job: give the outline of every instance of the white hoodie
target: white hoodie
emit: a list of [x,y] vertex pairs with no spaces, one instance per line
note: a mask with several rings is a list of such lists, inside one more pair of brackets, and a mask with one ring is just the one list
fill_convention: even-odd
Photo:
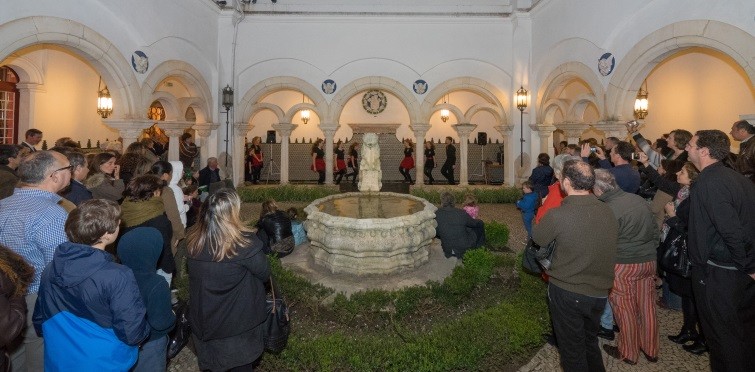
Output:
[[181,179],[183,175],[183,164],[179,161],[172,161],[168,162],[172,165],[172,177],[168,185],[172,190],[174,194],[178,208],[179,213],[181,221],[184,227],[186,227],[187,218],[186,214],[189,208],[189,206],[184,203],[183,197],[184,195],[182,190],[178,183]]

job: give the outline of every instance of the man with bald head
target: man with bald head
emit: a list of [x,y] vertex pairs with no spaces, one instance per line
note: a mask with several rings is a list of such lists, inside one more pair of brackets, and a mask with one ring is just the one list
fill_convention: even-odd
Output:
[[51,262],[56,247],[67,240],[64,229],[67,213],[57,204],[62,198],[56,194],[69,185],[71,177],[71,165],[64,155],[53,151],[36,151],[22,160],[17,170],[19,184],[11,196],[0,201],[0,243],[22,256],[35,269],[35,276],[26,293],[27,317],[27,326],[22,342],[15,350],[11,350],[13,371],[44,371],[44,347],[42,338],[37,336],[31,323],[33,310],[39,288],[41,275],[46,265]]

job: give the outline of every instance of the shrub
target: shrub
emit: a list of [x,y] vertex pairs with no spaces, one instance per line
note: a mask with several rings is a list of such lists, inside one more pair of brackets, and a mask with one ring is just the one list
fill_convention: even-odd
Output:
[[521,197],[522,193],[520,189],[513,187],[501,187],[494,189],[473,189],[465,188],[461,189],[457,188],[441,190],[431,190],[420,188],[414,188],[411,193],[412,195],[423,198],[431,202],[436,204],[440,203],[440,194],[443,192],[450,192],[454,197],[456,203],[458,204],[463,202],[465,195],[470,193],[476,197],[478,203],[513,203]]
[[295,185],[283,185],[276,187],[238,187],[237,190],[242,202],[254,202],[259,203],[271,199],[281,202],[287,202],[291,201],[300,202],[310,202],[316,199],[340,193],[338,189],[334,187]]
[[499,250],[505,247],[508,241],[510,232],[507,225],[493,220],[485,223],[485,231],[487,244],[491,249],[495,250]]

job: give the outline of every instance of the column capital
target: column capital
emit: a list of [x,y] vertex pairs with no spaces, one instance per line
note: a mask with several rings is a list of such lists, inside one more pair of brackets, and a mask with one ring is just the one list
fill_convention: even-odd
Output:
[[186,129],[190,129],[195,122],[181,121],[164,121],[158,123],[158,126],[165,131],[166,135],[170,137],[178,137],[182,135]]
[[458,124],[452,125],[452,126],[460,137],[463,137],[468,138],[470,134],[477,126],[478,125],[472,124],[467,123],[465,124]]
[[206,138],[210,136],[212,130],[216,130],[219,126],[219,124],[213,123],[197,123],[192,126],[192,127],[196,132],[196,133],[199,137]]
[[290,137],[292,133],[299,125],[290,123],[277,123],[279,124],[274,124],[271,126],[283,136]]
[[46,90],[44,84],[34,83],[17,83],[15,87],[21,91],[28,92],[42,93],[46,92]]
[[137,131],[139,134],[143,130],[148,128],[155,122],[150,120],[133,120],[111,119],[101,119],[102,123],[107,126],[120,132],[131,131]]
[[513,131],[514,125],[512,124],[499,124],[501,125],[494,126],[494,127],[501,135],[505,137],[511,135]]
[[618,121],[598,121],[593,127],[597,129],[603,131],[606,135],[606,137],[625,137],[628,133],[626,124]]
[[528,126],[534,131],[541,132],[542,136],[542,132],[551,133],[557,129],[555,126],[548,124],[539,123],[535,124],[532,124]]
[[582,133],[589,128],[589,125],[585,123],[571,123],[567,122],[563,123],[554,124],[557,128],[562,130],[569,138],[577,138],[581,137]]
[[429,131],[430,127],[431,127],[429,123],[414,123],[409,125],[410,128],[414,133],[416,137],[424,137],[425,134]]
[[248,133],[250,131],[253,129],[254,125],[244,122],[238,122],[233,124],[234,135],[237,137],[245,137]]

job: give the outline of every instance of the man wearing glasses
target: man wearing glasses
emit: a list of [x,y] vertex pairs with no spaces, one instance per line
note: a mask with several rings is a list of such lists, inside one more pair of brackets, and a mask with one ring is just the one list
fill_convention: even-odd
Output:
[[730,141],[726,134],[719,130],[701,130],[696,133],[686,146],[690,161],[701,171],[690,191],[690,206],[688,246],[692,265],[691,276],[696,306],[710,354],[711,370],[716,371],[752,371],[751,360],[755,345],[755,186],[746,177],[723,165],[722,161],[729,156]]
[[12,196],[0,201],[0,244],[4,245],[20,255],[35,269],[35,275],[25,297],[27,308],[27,327],[23,335],[23,342],[14,350],[10,350],[14,370],[43,371],[44,347],[42,338],[37,336],[31,323],[42,272],[47,264],[51,262],[55,250],[59,245],[67,240],[64,230],[67,213],[57,204],[62,198],[56,194],[70,183],[71,175],[71,165],[65,156],[55,151],[36,151],[22,160],[17,170],[19,183]]

